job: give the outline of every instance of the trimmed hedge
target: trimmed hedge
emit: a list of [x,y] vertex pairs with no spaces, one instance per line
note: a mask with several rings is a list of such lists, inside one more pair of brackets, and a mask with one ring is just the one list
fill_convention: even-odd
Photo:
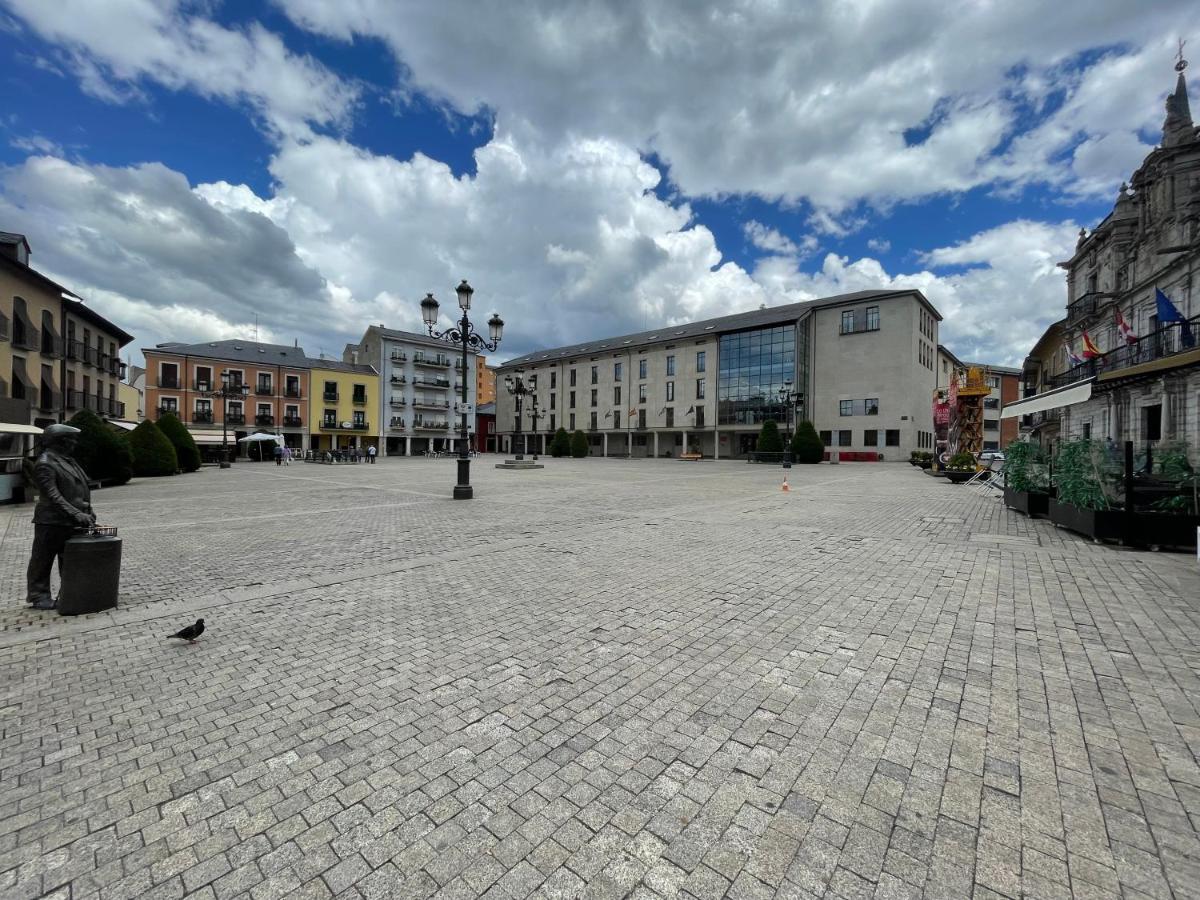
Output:
[[90,479],[111,485],[127,484],[133,474],[133,461],[131,447],[126,433],[104,422],[94,411],[84,409],[75,414],[66,424],[81,429],[73,455]]
[[803,464],[817,464],[823,460],[824,452],[824,447],[812,422],[804,419],[799,424],[791,442],[791,449],[795,462]]
[[755,448],[757,452],[772,453],[780,453],[784,451],[784,446],[775,421],[768,419],[763,425]]
[[588,456],[589,447],[587,439],[585,435],[581,430],[576,430],[571,438],[571,456],[574,458],[582,458]]
[[157,421],[158,427],[171,443],[175,450],[179,467],[185,472],[193,472],[199,469],[201,464],[201,457],[196,443],[184,424],[172,413],[164,413]]
[[550,445],[549,452],[552,457],[559,458],[570,455],[571,451],[571,440],[566,428],[558,428]]
[[139,477],[152,477],[174,475],[178,470],[178,461],[174,447],[171,442],[152,420],[147,419],[142,422],[131,432],[129,441],[133,454],[133,474]]

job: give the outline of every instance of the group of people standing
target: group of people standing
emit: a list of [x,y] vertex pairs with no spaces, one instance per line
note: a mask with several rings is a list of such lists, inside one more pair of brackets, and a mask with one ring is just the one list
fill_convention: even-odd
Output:
[[[372,464],[376,462],[377,448],[372,444],[364,450],[354,447],[324,452],[324,460],[330,462],[343,460],[357,462],[365,459]],[[276,465],[290,465],[292,458],[304,459],[304,450],[294,450],[288,446],[276,444],[273,453]],[[309,451],[310,458],[314,458],[317,451]]]

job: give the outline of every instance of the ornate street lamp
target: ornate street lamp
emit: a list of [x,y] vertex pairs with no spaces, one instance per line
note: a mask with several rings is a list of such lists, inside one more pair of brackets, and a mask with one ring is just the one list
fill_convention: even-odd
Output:
[[780,398],[780,402],[784,404],[786,408],[787,439],[784,444],[790,449],[791,441],[793,434],[793,422],[796,405],[803,401],[804,396],[803,392],[793,390],[793,381],[789,379],[784,381],[778,392]]
[[[524,460],[524,446],[522,442],[522,452],[518,452],[516,446],[518,440],[523,438],[522,431],[522,408],[524,397],[528,394],[533,394],[536,387],[536,374],[530,375],[528,383],[526,383],[522,369],[505,376],[504,384],[508,393],[514,397],[515,407],[515,429],[513,445],[516,461]],[[536,394],[533,400],[536,404]]]
[[434,330],[438,320],[439,304],[430,292],[421,302],[422,317],[430,336],[461,346],[462,358],[462,372],[460,445],[457,466],[457,482],[453,492],[454,499],[469,499],[473,497],[473,491],[470,481],[470,467],[468,421],[468,349],[478,352],[484,349],[494,353],[501,339],[504,323],[495,312],[488,322],[490,340],[484,339],[474,328],[468,317],[473,290],[464,278],[456,290],[459,306],[463,314],[457,327],[440,332]]
[[222,387],[218,390],[203,392],[198,392],[201,396],[211,399],[222,399],[222,443],[220,469],[230,468],[227,434],[228,404],[230,399],[244,400],[250,393],[249,382],[233,381],[230,371],[223,371],[220,376]]

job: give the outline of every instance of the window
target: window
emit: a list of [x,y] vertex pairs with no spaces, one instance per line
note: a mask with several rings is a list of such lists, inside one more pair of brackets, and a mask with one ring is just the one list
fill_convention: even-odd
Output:
[[853,310],[847,310],[842,312],[841,317],[841,334],[847,334],[852,333],[855,329],[855,314]]
[[674,400],[674,381],[666,382],[666,399],[669,403]]
[[645,384],[639,384],[638,389],[638,399],[639,403],[645,403],[647,397]]
[[573,390],[569,392],[569,407],[573,410],[576,406],[576,392]]
[[365,411],[359,410],[355,410],[352,414],[353,417],[352,424],[355,428],[365,428],[366,424],[365,415]]
[[618,386],[614,386],[613,393],[613,403],[617,405],[621,404],[621,386],[617,385]]
[[292,422],[299,422],[299,407],[294,405],[290,405],[285,408],[285,415],[286,419]]
[[666,376],[675,376],[675,359],[674,355],[668,355],[666,359]]
[[1091,422],[1083,423],[1082,432],[1082,437],[1086,440],[1091,438]]
[[243,419],[243,405],[241,401],[231,401],[229,404],[229,418],[239,420]]
[[598,384],[598,366],[591,366],[591,384]]
[[618,429],[621,427],[620,422],[620,410],[613,410],[613,425],[614,429]]
[[257,414],[260,416],[271,416],[271,404],[258,403],[257,408]]
[[665,409],[665,423],[666,427],[670,428],[674,426],[674,410],[671,406]]
[[696,356],[696,373],[702,373],[706,371],[706,351],[697,351]]
[[706,388],[705,385],[705,379],[697,379],[696,384],[696,399],[705,399]]
[[831,431],[827,430],[823,430],[819,432],[819,436],[821,441],[824,446],[831,446]]
[[853,415],[853,411],[854,401],[850,400],[841,400],[839,404],[839,414],[842,416],[848,416]]
[[322,427],[327,428],[335,428],[337,421],[336,410],[332,409],[324,409]]
[[643,379],[647,378],[647,359],[639,359],[639,378]]
[[984,399],[984,408],[994,410],[999,409],[1000,403],[999,398],[989,398]]
[[549,429],[551,432],[556,431],[556,416],[552,413],[549,417]]
[[550,389],[556,389],[557,375],[557,371],[551,371],[550,376]]
[[638,428],[642,429],[646,428],[646,409],[638,409]]
[[595,431],[597,430],[597,412],[593,411],[590,415],[590,430]]
[[1001,385],[1001,380],[999,376],[991,376],[988,380],[989,386],[995,389],[999,389]]
[[549,408],[552,410],[556,408],[556,394],[552,392],[549,396]]
[[256,393],[261,394],[268,395],[272,393],[272,382],[271,375],[260,373],[257,377]]
[[695,409],[695,427],[698,429],[705,427],[705,417],[704,415],[705,411],[703,406],[697,406]]
[[[995,441],[984,441],[983,448],[985,451],[989,450],[994,451],[999,450],[999,442]],[[1085,428],[1090,428],[1090,426],[1085,426]]]
[[324,399],[329,400],[336,400],[338,396],[337,385],[336,381],[324,381]]
[[572,432],[576,430],[576,418],[575,413],[569,413],[569,427]]
[[569,386],[574,388],[577,384],[577,370],[573,368],[569,370]]
[[878,447],[878,430],[864,430],[864,436],[863,445],[869,447]]
[[[178,398],[172,397],[164,397],[160,399],[159,407],[164,411],[169,411],[174,413],[178,413]],[[20,382],[14,382],[14,385],[18,383]],[[86,394],[86,386],[84,391]]]
[[852,446],[852,431],[848,430],[839,430],[838,435],[838,446]]
[[864,401],[865,411],[865,415],[877,415],[878,413],[879,405],[878,398],[868,398]]
[[353,402],[358,403],[367,403],[366,388],[364,384],[353,384]]
[[[195,408],[197,413],[211,414],[212,406],[212,401],[208,399],[197,399],[195,402]],[[176,402],[173,399],[172,402]]]
[[196,369],[196,380],[195,389],[199,391],[207,391],[212,390],[212,372],[211,367],[206,367],[198,366]]
[[898,429],[889,429],[885,431],[885,440],[886,446],[899,446],[900,442],[900,433]]
[[866,330],[879,330],[879,307],[875,306],[866,308]]
[[984,419],[984,431],[998,431],[1000,423],[998,419]]
[[160,370],[159,387],[176,389],[179,388],[178,371],[178,366],[173,363],[161,363]]
[[598,400],[598,389],[591,389],[590,395],[591,402],[590,406],[594,407],[597,406]]
[[1160,403],[1155,405],[1149,406],[1143,408],[1143,440],[1161,440],[1162,407]]
[[620,361],[614,364],[614,381],[619,383],[622,379],[623,371],[623,365]]

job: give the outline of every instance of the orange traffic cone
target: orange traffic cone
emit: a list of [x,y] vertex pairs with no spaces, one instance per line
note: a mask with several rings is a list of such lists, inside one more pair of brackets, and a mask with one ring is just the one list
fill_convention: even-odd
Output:
[[788,482],[787,477],[785,474],[781,489],[784,492],[790,492],[790,488]]

